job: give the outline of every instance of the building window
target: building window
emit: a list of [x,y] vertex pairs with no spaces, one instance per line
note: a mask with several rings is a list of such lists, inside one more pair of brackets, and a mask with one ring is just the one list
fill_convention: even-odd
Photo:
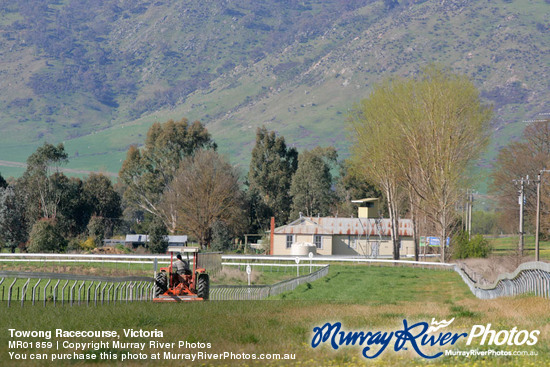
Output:
[[320,235],[314,235],[314,243],[317,249],[322,249],[322,236]]
[[291,247],[294,242],[294,235],[286,235],[286,248],[288,248],[286,249],[291,248]]

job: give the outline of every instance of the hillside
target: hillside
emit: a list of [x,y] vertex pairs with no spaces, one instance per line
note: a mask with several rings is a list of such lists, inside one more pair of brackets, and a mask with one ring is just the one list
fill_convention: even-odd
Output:
[[[359,100],[367,96],[373,84],[392,75],[409,76],[434,61],[470,76],[481,91],[484,98],[495,107],[494,142],[479,167],[487,167],[498,148],[521,132],[527,120],[549,111],[548,90],[550,15],[548,3],[542,0],[519,2],[497,0],[489,2],[434,0],[423,1],[321,0],[314,1],[274,0],[266,3],[249,0],[192,2],[97,0],[2,0],[0,5],[0,160],[23,162],[42,141],[64,142],[70,155],[70,168],[117,172],[129,145],[142,143],[151,122],[185,118],[202,120],[213,134],[221,150],[246,169],[256,127],[264,125],[284,135],[289,143],[300,148],[333,144],[346,156],[346,112]],[[21,168],[0,167],[3,176],[21,173]]]

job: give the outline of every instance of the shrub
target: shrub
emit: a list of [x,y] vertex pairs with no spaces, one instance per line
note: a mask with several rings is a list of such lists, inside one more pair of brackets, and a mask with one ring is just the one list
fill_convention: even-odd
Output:
[[85,240],[85,237],[77,236],[79,237],[74,237],[69,240],[68,243],[66,250],[68,252],[79,252],[82,250],[81,245]]
[[84,251],[89,251],[93,250],[96,246],[96,244],[94,240],[94,238],[90,237],[80,244],[80,249]]
[[55,220],[49,219],[43,219],[36,222],[33,226],[30,235],[30,244],[28,248],[28,252],[43,253],[52,253],[63,252],[67,246],[67,241],[63,236],[60,231]]
[[106,220],[102,217],[92,216],[89,221],[87,228],[89,236],[92,237],[92,241],[96,242],[98,245],[102,245],[105,235],[107,225]]
[[491,252],[492,252],[492,248],[488,240],[483,237],[483,236],[478,234],[469,241],[470,253],[469,257],[480,257],[484,258],[488,257]]
[[468,235],[466,232],[462,232],[453,238],[453,243],[454,257],[458,259],[470,258],[474,257],[479,258],[484,258],[488,257],[492,250],[492,248],[487,240],[483,236],[478,234],[470,239],[468,239]]

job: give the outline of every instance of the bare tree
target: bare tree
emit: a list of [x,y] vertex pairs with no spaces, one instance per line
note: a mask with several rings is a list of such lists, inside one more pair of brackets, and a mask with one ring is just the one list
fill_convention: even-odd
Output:
[[[186,232],[195,237],[202,248],[209,247],[212,237],[212,228],[216,222],[221,222],[232,228],[238,228],[240,223],[244,223],[242,208],[242,193],[240,189],[239,176],[238,172],[216,152],[211,150],[205,151],[196,151],[194,156],[183,159],[178,170],[174,176],[173,180],[167,187],[164,193],[161,207],[165,213],[176,215],[177,230]],[[175,212],[171,208],[178,208]]]
[[[492,183],[489,189],[497,198],[501,215],[501,226],[510,231],[517,231],[518,215],[518,187],[513,181],[528,176],[535,179],[541,169],[550,169],[550,119],[533,122],[525,128],[521,140],[510,143],[499,151],[492,175]],[[525,208],[528,222],[533,222],[536,204],[536,198],[535,185],[525,185],[526,196]],[[543,208],[542,212],[547,214],[550,203],[550,195],[548,191],[548,178],[545,173],[542,179],[546,182],[541,186],[542,192],[541,196]],[[550,226],[550,220],[546,214],[541,217],[543,232],[548,233]]]
[[398,219],[403,196],[401,188],[402,182],[402,175],[398,167],[396,159],[396,153],[399,148],[399,141],[390,123],[391,119],[390,110],[385,108],[387,95],[383,89],[379,88],[374,91],[369,98],[362,101],[349,118],[354,131],[354,143],[352,147],[352,162],[357,174],[363,176],[364,180],[371,182],[378,186],[383,193],[387,201],[390,223],[391,235],[394,259],[399,259],[399,242]]

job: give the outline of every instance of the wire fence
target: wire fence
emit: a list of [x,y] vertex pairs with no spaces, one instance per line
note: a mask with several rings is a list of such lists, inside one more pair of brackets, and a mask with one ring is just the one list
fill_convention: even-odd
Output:
[[20,302],[22,308],[27,303],[34,305],[42,304],[46,306],[47,304],[60,305],[90,305],[123,303],[152,300],[153,296],[153,278],[145,277],[120,277],[116,278],[96,276],[52,273],[37,273],[0,271],[0,285],[1,289],[0,300],[9,307],[13,304]]
[[222,252],[212,252],[210,253],[203,253],[199,254],[198,262],[197,267],[200,268],[205,268],[210,275],[214,275],[219,272],[222,268]]
[[528,262],[522,264],[512,273],[501,274],[497,280],[492,284],[480,284],[476,282],[463,270],[459,267],[455,265],[455,271],[459,273],[462,278],[476,297],[482,299],[492,299],[505,296],[514,296],[524,294],[531,294],[546,298],[550,298],[550,264],[542,262]]
[[[154,297],[154,278],[144,277],[112,277],[68,274],[50,273],[39,273],[0,271],[0,301],[10,307],[18,303],[23,307],[26,304],[46,306],[50,304],[54,306],[75,305],[97,306],[107,304],[125,303],[139,301],[152,301]],[[270,285],[232,286],[226,285],[210,286],[210,300],[258,300],[287,291],[291,291],[301,284],[313,281],[328,274],[329,266],[324,264],[322,268],[312,273]],[[221,257],[218,253],[201,260],[200,266],[215,269],[221,266]]]
[[272,285],[229,286],[225,285],[211,286],[210,291],[210,300],[259,300],[285,292],[293,290],[300,285],[314,281],[327,275],[329,270],[329,265],[326,265],[318,270],[309,274],[276,283]]

